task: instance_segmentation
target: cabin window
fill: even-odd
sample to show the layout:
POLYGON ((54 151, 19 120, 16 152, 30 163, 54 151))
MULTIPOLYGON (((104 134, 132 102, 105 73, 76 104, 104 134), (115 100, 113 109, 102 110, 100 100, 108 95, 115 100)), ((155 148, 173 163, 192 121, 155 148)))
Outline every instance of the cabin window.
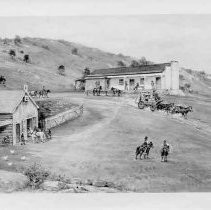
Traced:
POLYGON ((124 85, 124 79, 119 79, 119 85, 124 85))
POLYGON ((144 85, 144 78, 140 78, 140 85, 144 85))
POLYGON ((131 79, 129 80, 130 86, 133 86, 135 83, 135 79, 131 79))

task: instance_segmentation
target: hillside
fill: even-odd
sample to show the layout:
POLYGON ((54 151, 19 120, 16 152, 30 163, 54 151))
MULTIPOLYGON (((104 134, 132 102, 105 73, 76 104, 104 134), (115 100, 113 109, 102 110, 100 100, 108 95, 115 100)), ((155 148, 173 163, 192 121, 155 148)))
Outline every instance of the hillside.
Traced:
MULTIPOLYGON (((81 77, 83 69, 87 66, 92 71, 93 69, 115 67, 117 66, 118 61, 122 61, 128 66, 134 58, 120 54, 116 55, 111 53, 105 52, 98 49, 87 47, 80 44, 70 42, 62 40, 56 40, 37 38, 26 38, 22 38, 20 43, 15 44, 13 39, 9 39, 3 40, 0 39, 0 76, 3 75, 7 80, 7 88, 0 84, 0 89, 22 89, 23 84, 28 84, 30 89, 41 89, 44 84, 47 88, 56 91, 64 91, 72 89, 75 79, 81 77), (65 76, 59 75, 57 70, 60 65, 65 65, 65 76), (28 54, 30 58, 30 62, 28 63, 23 62, 24 54, 28 54), (8 54, 11 49, 16 51, 16 56, 13 58, 8 54)), ((190 84, 190 89, 197 93, 209 94, 211 85, 211 80, 201 72, 191 70, 182 68, 180 74, 180 85, 182 88, 186 84, 190 84)))
POLYGON ((111 53, 107 53, 97 49, 86 47, 82 45, 61 40, 55 40, 36 38, 22 38, 21 43, 15 44, 13 40, 8 40, 6 45, 1 39, 0 44, 0 75, 4 75, 7 80, 7 88, 12 89, 21 89, 24 83, 27 83, 31 89, 37 88, 41 89, 43 85, 52 90, 67 90, 71 89, 76 78, 80 77, 85 67, 89 67, 91 70, 97 68, 116 67, 118 61, 123 61, 127 65, 129 65, 132 59, 129 57, 121 55, 116 55, 111 53), (59 75, 57 69, 59 65, 64 65, 66 70, 65 69, 66 76, 59 75), (30 58, 30 63, 22 62, 24 54, 29 54, 30 58), (12 49, 16 51, 16 56, 13 60, 8 53, 12 49), (75 48, 77 52, 72 52, 75 48))

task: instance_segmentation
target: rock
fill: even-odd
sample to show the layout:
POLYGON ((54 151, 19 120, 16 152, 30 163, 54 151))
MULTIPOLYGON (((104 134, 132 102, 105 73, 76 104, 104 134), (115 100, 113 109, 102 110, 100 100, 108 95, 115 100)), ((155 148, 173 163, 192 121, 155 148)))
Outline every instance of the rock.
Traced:
POLYGON ((98 180, 100 181, 95 181, 93 184, 94 186, 99 187, 106 187, 107 183, 108 182, 104 181, 98 180))
POLYGON ((41 187, 43 190, 52 191, 58 191, 60 189, 59 184, 59 182, 57 181, 53 181, 48 180, 44 181, 44 182, 41 186, 41 187))
POLYGON ((22 189, 23 189, 27 186, 28 182, 28 178, 24 175, 20 173, 15 172, 11 172, 2 170, 0 170, 0 191, 5 192, 11 192, 16 191, 22 189))
POLYGON ((106 182, 106 186, 104 187, 115 188, 115 184, 112 182, 106 182))
POLYGON ((76 184, 81 185, 82 183, 82 181, 81 180, 77 178, 73 178, 72 180, 71 178, 71 183, 74 184, 76 184))
POLYGON ((84 181, 84 184, 87 185, 93 185, 93 181, 89 179, 88 179, 84 181))

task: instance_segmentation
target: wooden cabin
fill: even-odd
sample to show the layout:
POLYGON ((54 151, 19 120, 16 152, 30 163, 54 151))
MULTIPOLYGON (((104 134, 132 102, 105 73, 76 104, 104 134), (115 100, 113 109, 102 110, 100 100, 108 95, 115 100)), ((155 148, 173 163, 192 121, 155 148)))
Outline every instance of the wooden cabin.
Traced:
POLYGON ((18 91, 4 90, 0 91, 0 144, 4 138, 4 137, 9 136, 10 144, 16 145, 15 144, 20 142, 21 138, 21 136, 22 132, 26 141, 27 139, 27 130, 29 129, 33 129, 38 126, 38 106, 29 94, 26 85, 23 91, 18 91))

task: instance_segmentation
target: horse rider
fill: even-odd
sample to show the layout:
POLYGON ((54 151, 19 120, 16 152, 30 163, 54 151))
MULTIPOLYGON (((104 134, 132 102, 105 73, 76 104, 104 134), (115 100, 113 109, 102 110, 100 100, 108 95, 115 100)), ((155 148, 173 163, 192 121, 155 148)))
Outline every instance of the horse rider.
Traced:
POLYGON ((165 139, 163 142, 163 145, 161 151, 161 161, 164 161, 162 160, 166 161, 168 160, 164 158, 167 157, 170 150, 170 146, 165 139))
POLYGON ((141 147, 146 148, 147 147, 149 142, 148 141, 148 137, 146 136, 145 135, 144 142, 145 143, 141 144, 141 147))

